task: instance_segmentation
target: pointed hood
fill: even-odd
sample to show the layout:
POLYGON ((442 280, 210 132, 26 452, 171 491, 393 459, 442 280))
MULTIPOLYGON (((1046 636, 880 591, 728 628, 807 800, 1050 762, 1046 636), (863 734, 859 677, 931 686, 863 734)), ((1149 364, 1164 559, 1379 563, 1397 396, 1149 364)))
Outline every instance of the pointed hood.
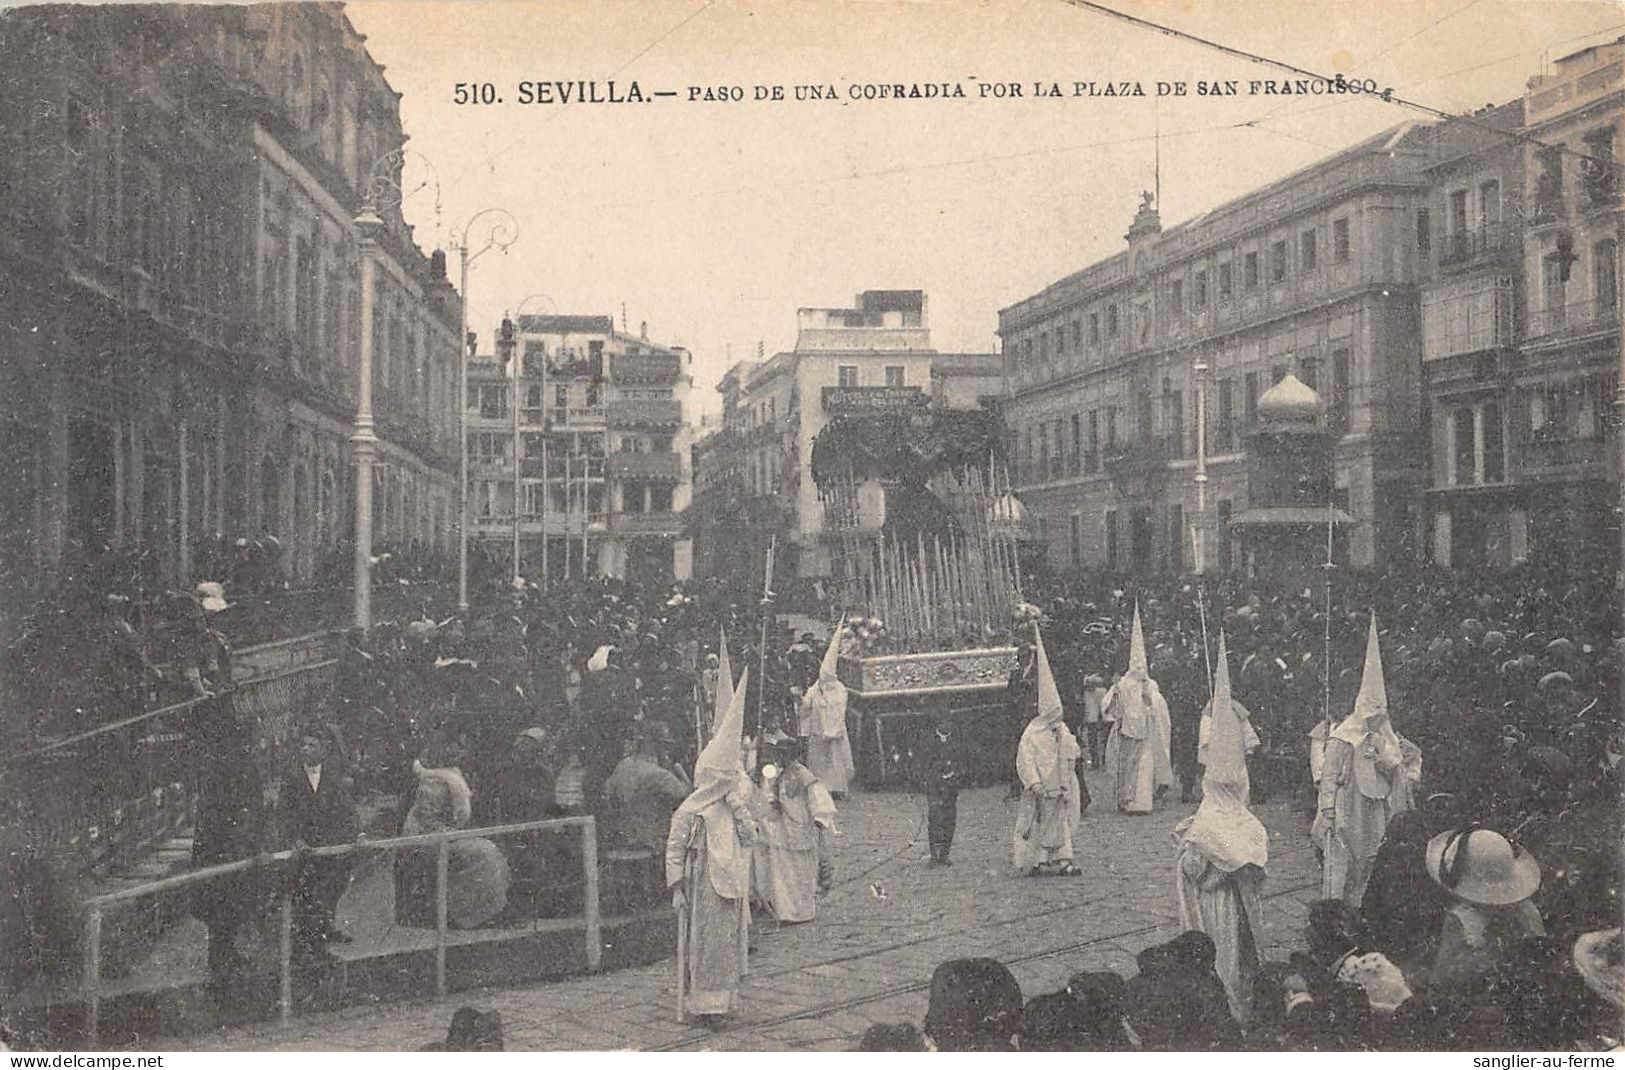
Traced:
POLYGON ((714 707, 711 727, 713 736, 731 702, 734 689, 731 662, 727 646, 725 629, 719 625, 719 663, 714 707))
POLYGON ((1351 713, 1333 731, 1330 738, 1340 739, 1352 745, 1359 745, 1370 731, 1389 738, 1397 747, 1398 737, 1387 717, 1388 711, 1384 674, 1379 646, 1377 622, 1373 611, 1370 619, 1365 657, 1360 688, 1351 713), (1372 723, 1379 718, 1381 723, 1372 723))
POLYGON ((1125 676, 1149 679, 1149 671, 1139 606, 1136 600, 1131 630, 1131 644, 1128 665, 1125 676))
POLYGON ((702 751, 696 764, 694 789, 678 808, 678 812, 693 814, 704 820, 709 875, 716 893, 726 899, 740 899, 749 888, 750 854, 741 845, 735 815, 749 816, 745 813, 747 780, 741 747, 748 667, 717 724, 713 737, 702 751))
POLYGON ((1268 834, 1247 806, 1251 786, 1246 767, 1246 734, 1244 722, 1232 698, 1228 669, 1226 639, 1221 629, 1212 701, 1210 734, 1203 780, 1203 798, 1198 810, 1183 831, 1182 841, 1197 848, 1220 869, 1230 873, 1249 863, 1263 868, 1268 859, 1268 834))
POLYGON ((840 644, 844 629, 844 620, 833 632, 821 662, 818 680, 802 696, 803 709, 810 715, 811 722, 820 736, 831 738, 843 735, 846 731, 847 689, 837 676, 840 644))
POLYGON ((1036 651, 1037 687, 1037 720, 1042 723, 1052 725, 1062 722, 1063 709, 1051 667, 1043 641, 1041 631, 1035 628, 1037 639, 1036 651))

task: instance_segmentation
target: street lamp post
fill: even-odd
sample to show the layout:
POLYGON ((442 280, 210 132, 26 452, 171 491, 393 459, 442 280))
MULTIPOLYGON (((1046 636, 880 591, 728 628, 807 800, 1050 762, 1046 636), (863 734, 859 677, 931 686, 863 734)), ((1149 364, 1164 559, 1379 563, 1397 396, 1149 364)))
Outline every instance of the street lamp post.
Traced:
POLYGON ((375 260, 379 249, 378 236, 385 226, 369 198, 353 221, 358 241, 361 275, 358 398, 351 443, 354 451, 355 482, 354 626, 363 632, 371 628, 371 588, 373 465, 378 450, 372 409, 373 393, 373 339, 375 307, 375 260))
POLYGON ((1196 389, 1196 469, 1194 477, 1197 495, 1197 517, 1194 533, 1193 553, 1195 558, 1195 571, 1200 576, 1206 573, 1205 545, 1207 528, 1206 492, 1208 479, 1206 467, 1206 439, 1205 394, 1208 364, 1199 358, 1193 366, 1196 389))
POLYGON ((471 263, 492 248, 508 249, 517 238, 518 226, 513 216, 505 210, 492 207, 477 212, 465 226, 458 247, 460 258, 460 279, 459 292, 460 320, 459 343, 462 348, 458 363, 459 449, 459 515, 458 614, 466 614, 469 607, 468 586, 468 396, 467 363, 470 355, 467 349, 468 323, 468 270, 471 263), (476 251, 470 252, 469 235, 485 216, 493 216, 484 242, 476 251))

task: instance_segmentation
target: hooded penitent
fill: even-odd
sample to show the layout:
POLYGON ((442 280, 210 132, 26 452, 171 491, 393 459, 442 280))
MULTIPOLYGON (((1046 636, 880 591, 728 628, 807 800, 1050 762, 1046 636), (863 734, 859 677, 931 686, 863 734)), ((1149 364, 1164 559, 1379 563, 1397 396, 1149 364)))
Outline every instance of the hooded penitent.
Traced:
POLYGON ((1139 608, 1136 602, 1131 631, 1131 645, 1127 670, 1117 686, 1121 704, 1118 724, 1119 730, 1128 739, 1146 739, 1151 733, 1152 704, 1148 690, 1155 686, 1150 680, 1148 664, 1139 608))
POLYGON ((747 668, 717 724, 712 738, 698 758, 695 773, 695 789, 679 807, 679 812, 693 814, 704 820, 709 858, 707 868, 716 893, 726 899, 741 899, 749 890, 751 851, 740 843, 735 824, 735 813, 746 807, 746 780, 741 746, 746 688, 749 672, 747 668))
POLYGON ((846 730, 847 690, 837 677, 837 666, 844 624, 835 627, 822 659, 817 682, 807 690, 802 700, 804 709, 813 716, 810 723, 815 734, 827 737, 841 736, 846 730))
POLYGON ((1038 633, 1036 650, 1038 705, 1037 714, 1022 739, 1023 748, 1030 747, 1046 790, 1058 790, 1067 786, 1072 765, 1081 752, 1075 737, 1063 721, 1063 709, 1041 633, 1038 633))
POLYGON ((1380 757, 1386 757, 1396 762, 1401 760, 1400 740, 1391 723, 1389 715, 1375 613, 1370 618, 1367 644, 1360 688, 1352 712, 1330 733, 1330 738, 1340 740, 1354 747, 1356 780, 1362 793, 1373 799, 1387 798, 1391 790, 1391 782, 1377 774, 1373 761, 1366 758, 1360 747, 1370 735, 1380 757))
POLYGON ((1267 831, 1247 807, 1250 785, 1246 762, 1246 727, 1232 700, 1225 635, 1221 630, 1215 674, 1210 735, 1203 781, 1203 798, 1183 840, 1201 850, 1216 867, 1230 873, 1249 863, 1263 868, 1268 858, 1267 831))

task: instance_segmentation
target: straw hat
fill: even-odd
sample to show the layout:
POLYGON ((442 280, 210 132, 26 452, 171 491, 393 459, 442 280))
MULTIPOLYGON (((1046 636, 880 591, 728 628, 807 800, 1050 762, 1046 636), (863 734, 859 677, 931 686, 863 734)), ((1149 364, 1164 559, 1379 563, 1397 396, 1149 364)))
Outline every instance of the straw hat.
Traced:
POLYGON ((1490 829, 1471 827, 1465 830, 1448 830, 1429 841, 1426 854, 1429 874, 1439 885, 1458 898, 1477 905, 1502 906, 1518 903, 1532 896, 1541 884, 1540 865, 1532 855, 1510 843, 1502 834, 1490 829))
POLYGON ((226 600, 223 585, 217 582, 208 581, 197 583, 194 593, 194 597, 205 612, 213 613, 229 608, 229 604, 226 600))
POLYGON ((1577 971, 1585 983, 1592 991, 1618 1008, 1625 1008, 1625 961, 1622 961, 1621 928, 1617 928, 1584 934, 1577 939, 1573 949, 1573 958, 1577 971))

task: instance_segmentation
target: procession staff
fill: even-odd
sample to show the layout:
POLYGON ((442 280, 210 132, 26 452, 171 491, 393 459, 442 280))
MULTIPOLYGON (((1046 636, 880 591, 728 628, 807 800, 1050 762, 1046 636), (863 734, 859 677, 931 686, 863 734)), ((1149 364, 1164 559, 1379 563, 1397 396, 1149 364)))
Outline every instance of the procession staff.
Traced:
POLYGON ((1030 876, 1081 876, 1081 870, 1073 863, 1074 836, 1081 819, 1081 793, 1076 766, 1081 751, 1075 737, 1063 721, 1063 709, 1042 638, 1036 627, 1037 711, 1021 736, 1015 762, 1023 790, 1017 810, 1013 854, 1016 867, 1030 876))
POLYGON ((748 973, 747 950, 752 851, 757 832, 749 807, 752 787, 743 767, 741 746, 748 668, 696 767, 696 787, 672 816, 665 852, 666 875, 678 921, 677 985, 680 1021, 692 1015, 710 1025, 734 1009, 741 980, 748 973))
POLYGON ((812 773, 834 797, 841 798, 847 793, 854 766, 846 719, 848 700, 847 688, 837 677, 837 666, 844 623, 835 628, 821 662, 817 681, 802 697, 803 720, 809 727, 808 764, 812 773))
POLYGON ((1361 686, 1352 711, 1328 736, 1318 799, 1318 812, 1310 835, 1323 851, 1323 898, 1340 899, 1354 907, 1359 907, 1388 822, 1393 815, 1413 808, 1412 794, 1421 779, 1421 755, 1418 746, 1397 734, 1390 719, 1374 612, 1371 617, 1361 686))
POLYGON ((1136 603, 1132 625, 1128 670, 1112 689, 1107 698, 1107 714, 1115 722, 1107 746, 1106 762, 1114 781, 1113 796, 1118 810, 1133 813, 1151 813, 1159 790, 1174 783, 1170 751, 1171 724, 1167 704, 1156 681, 1150 678, 1139 609, 1136 603))
POLYGON ((1225 988, 1233 1015, 1245 1023, 1251 1006, 1252 984, 1259 962, 1257 937, 1261 930, 1259 887, 1263 883, 1268 856, 1268 834, 1247 806, 1250 784, 1246 763, 1250 727, 1240 706, 1232 700, 1225 636, 1221 629, 1213 697, 1203 722, 1203 798, 1195 814, 1175 827, 1179 849, 1175 871, 1180 922, 1185 929, 1202 931, 1212 939, 1216 949, 1215 968, 1225 988))

